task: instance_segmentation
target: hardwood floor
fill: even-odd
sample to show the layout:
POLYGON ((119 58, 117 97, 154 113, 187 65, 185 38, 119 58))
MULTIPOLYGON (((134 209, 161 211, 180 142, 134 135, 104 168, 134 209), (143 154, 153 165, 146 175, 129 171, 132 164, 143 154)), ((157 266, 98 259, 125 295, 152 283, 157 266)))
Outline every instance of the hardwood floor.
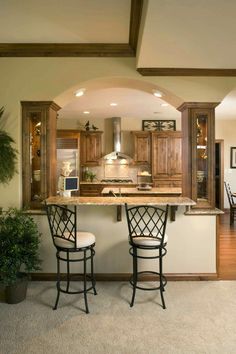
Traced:
POLYGON ((219 263, 218 267, 219 273, 219 279, 236 280, 236 222, 231 227, 229 221, 229 213, 226 212, 225 214, 220 216, 219 229, 219 263))

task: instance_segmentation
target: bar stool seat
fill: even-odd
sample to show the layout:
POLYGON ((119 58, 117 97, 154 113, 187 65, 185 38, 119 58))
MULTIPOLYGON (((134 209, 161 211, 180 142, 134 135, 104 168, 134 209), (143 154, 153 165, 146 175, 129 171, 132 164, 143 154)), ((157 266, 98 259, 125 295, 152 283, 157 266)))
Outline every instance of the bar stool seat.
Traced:
MULTIPOLYGON (((154 246, 160 246, 161 240, 153 237, 142 236, 138 236, 133 238, 133 243, 136 245, 151 247, 154 246)), ((166 244, 168 240, 168 236, 169 235, 165 234, 164 239, 164 244, 166 244)))
POLYGON ((90 246, 95 243, 95 238, 94 234, 87 232, 83 232, 77 231, 76 234, 76 244, 74 247, 74 243, 72 243, 69 239, 70 234, 67 232, 68 233, 64 233, 65 237, 65 239, 60 237, 54 237, 54 242, 57 247, 64 248, 77 248, 77 249, 90 246))

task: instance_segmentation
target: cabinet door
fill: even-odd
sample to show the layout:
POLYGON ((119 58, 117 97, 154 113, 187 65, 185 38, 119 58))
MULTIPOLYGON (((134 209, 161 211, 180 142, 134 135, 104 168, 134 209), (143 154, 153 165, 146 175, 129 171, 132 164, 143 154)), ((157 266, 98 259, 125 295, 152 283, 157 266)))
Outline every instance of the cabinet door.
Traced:
POLYGON ((100 196, 101 194, 102 188, 103 190, 103 185, 99 184, 80 184, 80 195, 83 196, 100 196))
POLYGON ((50 101, 24 101, 21 102, 22 108, 22 172, 23 196, 23 205, 31 208, 32 209, 38 209, 42 208, 41 202, 49 196, 56 195, 56 124, 57 112, 60 108, 58 105, 50 101))
POLYGON ((182 173, 182 136, 180 132, 173 132, 173 135, 172 132, 168 138, 168 172, 171 179, 181 179, 182 173))
POLYGON ((134 163, 137 164, 150 164, 150 132, 140 131, 136 132, 132 132, 133 138, 134 152, 133 157, 134 155, 134 163))
POLYGON ((101 140, 102 132, 81 132, 81 164, 84 166, 95 166, 99 164, 99 159, 101 158, 102 154, 102 142, 101 140))
POLYGON ((153 179, 166 179, 169 177, 168 158, 168 135, 166 134, 161 133, 157 132, 159 133, 152 133, 152 171, 153 179))

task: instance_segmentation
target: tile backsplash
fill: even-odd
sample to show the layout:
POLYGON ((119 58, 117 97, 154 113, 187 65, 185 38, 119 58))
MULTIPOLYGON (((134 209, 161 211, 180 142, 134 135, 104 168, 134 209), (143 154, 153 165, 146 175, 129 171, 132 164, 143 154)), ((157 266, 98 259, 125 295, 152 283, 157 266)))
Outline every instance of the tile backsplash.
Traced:
POLYGON ((131 178, 135 184, 136 182, 137 184, 137 176, 138 172, 144 171, 151 171, 145 165, 135 166, 127 164, 122 164, 118 162, 116 162, 112 164, 107 164, 103 161, 102 164, 98 166, 94 167, 88 167, 87 169, 91 171, 96 174, 96 181, 99 181, 103 179, 116 178, 131 178))

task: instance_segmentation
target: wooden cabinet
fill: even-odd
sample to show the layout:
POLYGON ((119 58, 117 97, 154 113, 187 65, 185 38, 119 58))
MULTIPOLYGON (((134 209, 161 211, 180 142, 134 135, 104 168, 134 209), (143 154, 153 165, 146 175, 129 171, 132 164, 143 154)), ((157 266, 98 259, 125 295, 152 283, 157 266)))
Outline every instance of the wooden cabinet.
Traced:
POLYGON ((183 195, 192 199, 197 203, 194 208, 215 208, 215 180, 214 176, 215 154, 215 108, 219 103, 209 103, 211 102, 202 103, 188 102, 183 104, 178 108, 182 113, 183 146, 185 157, 183 165, 183 195))
POLYGON ((81 165, 84 166, 94 166, 99 165, 99 160, 102 156, 102 132, 100 131, 97 132, 83 131, 81 133, 81 142, 80 147, 81 151, 80 153, 81 165))
POLYGON ((51 101, 42 101, 38 102, 26 101, 21 102, 22 108, 22 178, 23 206, 26 206, 32 209, 38 209, 42 207, 41 202, 49 196, 56 195, 56 126, 57 112, 60 108, 57 104, 51 101))
POLYGON ((152 171, 154 187, 181 187, 182 169, 182 136, 181 132, 175 131, 169 131, 167 132, 152 132, 152 171))
POLYGON ((150 132, 144 131, 133 131, 131 133, 133 137, 133 149, 134 153, 133 154, 134 164, 140 165, 149 164, 151 163, 151 136, 150 132))
POLYGON ((104 188, 104 185, 100 184, 94 184, 90 183, 92 184, 80 184, 80 195, 83 196, 100 196, 103 188, 104 188))

